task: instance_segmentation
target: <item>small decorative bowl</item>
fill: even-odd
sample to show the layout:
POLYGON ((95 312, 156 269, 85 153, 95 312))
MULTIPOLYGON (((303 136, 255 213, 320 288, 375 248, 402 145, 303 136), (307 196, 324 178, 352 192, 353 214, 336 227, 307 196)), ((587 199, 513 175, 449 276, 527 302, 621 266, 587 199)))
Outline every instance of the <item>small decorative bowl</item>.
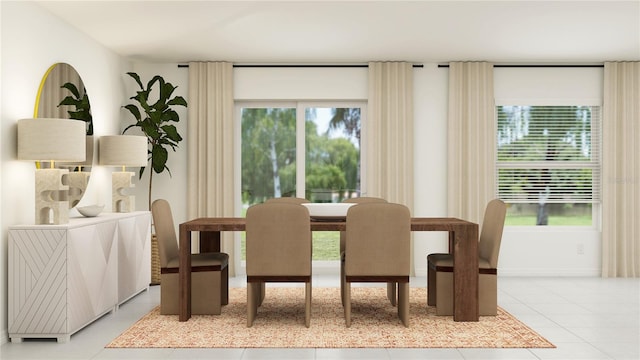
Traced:
POLYGON ((77 207, 78 212, 82 215, 86 217, 94 217, 98 215, 103 211, 104 205, 91 205, 89 206, 77 207))

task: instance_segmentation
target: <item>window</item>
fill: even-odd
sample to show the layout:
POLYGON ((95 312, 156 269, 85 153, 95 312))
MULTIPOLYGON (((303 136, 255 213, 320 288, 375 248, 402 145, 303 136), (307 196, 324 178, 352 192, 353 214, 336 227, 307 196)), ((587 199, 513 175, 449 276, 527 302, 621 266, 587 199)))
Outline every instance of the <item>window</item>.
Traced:
POLYGON ((560 225, 589 226, 594 225, 593 221, 594 205, 600 203, 600 108, 596 106, 518 106, 503 105, 497 107, 497 196, 509 204, 506 225, 560 225))
MULTIPOLYGON (((340 202, 347 198, 360 196, 360 131, 364 104, 328 103, 297 103, 261 104, 239 103, 241 155, 241 197, 242 207, 245 211, 250 206, 274 197, 304 197, 313 202, 340 202)), ((335 232, 314 232, 313 251, 314 260, 339 260, 339 234, 335 232)), ((245 260, 244 243, 242 238, 241 243, 242 254, 241 259, 245 260)))

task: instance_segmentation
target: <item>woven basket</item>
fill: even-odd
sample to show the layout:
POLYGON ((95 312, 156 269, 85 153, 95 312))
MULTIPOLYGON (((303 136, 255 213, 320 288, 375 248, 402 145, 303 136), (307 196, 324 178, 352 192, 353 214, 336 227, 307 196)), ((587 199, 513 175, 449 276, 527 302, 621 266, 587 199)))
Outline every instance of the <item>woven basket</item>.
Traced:
POLYGON ((160 262, 159 253, 158 240, 156 235, 152 233, 151 244, 151 285, 159 285, 161 281, 160 270, 160 262))

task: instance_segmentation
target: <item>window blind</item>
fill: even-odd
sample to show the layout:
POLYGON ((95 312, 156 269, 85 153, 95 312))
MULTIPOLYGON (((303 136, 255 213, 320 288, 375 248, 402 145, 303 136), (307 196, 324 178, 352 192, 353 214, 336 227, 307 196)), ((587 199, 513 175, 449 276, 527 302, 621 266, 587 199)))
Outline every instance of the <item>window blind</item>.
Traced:
POLYGON ((596 106, 515 106, 504 105, 496 107, 497 119, 497 161, 496 166, 497 196, 505 202, 514 203, 595 203, 600 201, 600 108, 596 106))

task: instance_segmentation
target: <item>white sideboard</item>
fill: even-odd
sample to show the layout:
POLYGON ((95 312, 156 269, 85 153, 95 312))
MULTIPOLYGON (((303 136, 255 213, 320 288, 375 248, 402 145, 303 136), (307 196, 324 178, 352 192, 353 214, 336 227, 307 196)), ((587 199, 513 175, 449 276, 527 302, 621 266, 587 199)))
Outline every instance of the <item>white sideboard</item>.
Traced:
POLYGON ((8 262, 8 329, 11 342, 21 342, 23 338, 55 338, 60 342, 68 341, 71 335, 105 314, 112 311, 132 297, 148 288, 151 276, 151 217, 148 211, 125 213, 104 213, 92 218, 71 218, 68 224, 56 225, 29 225, 9 227, 8 262))

